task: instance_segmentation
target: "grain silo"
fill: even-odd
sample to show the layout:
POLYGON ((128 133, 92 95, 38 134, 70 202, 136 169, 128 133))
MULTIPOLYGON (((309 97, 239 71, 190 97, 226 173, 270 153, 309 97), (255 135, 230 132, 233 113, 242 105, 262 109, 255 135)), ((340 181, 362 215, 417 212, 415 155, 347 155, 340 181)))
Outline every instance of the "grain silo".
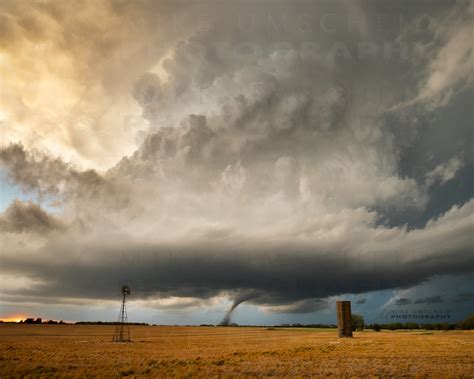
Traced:
POLYGON ((338 335, 341 339, 341 337, 352 337, 352 328, 351 305, 351 301, 337 301, 336 306, 337 304, 337 317, 338 335))

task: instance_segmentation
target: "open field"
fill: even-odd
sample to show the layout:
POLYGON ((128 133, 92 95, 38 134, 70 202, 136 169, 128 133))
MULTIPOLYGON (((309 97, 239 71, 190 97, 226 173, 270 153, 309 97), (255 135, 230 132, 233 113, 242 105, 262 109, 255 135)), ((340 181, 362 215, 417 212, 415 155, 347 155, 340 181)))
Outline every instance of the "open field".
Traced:
POLYGON ((357 376, 388 377, 474 377, 474 331, 428 332, 375 332, 369 331, 356 333, 354 339, 337 339, 335 330, 311 329, 277 329, 237 327, 167 327, 135 326, 131 328, 133 343, 111 343, 114 326, 62 325, 26 325, 4 324, 0 326, 0 378, 27 376, 38 377, 68 376, 73 377, 99 377, 216 376, 327 376, 342 377, 357 376))

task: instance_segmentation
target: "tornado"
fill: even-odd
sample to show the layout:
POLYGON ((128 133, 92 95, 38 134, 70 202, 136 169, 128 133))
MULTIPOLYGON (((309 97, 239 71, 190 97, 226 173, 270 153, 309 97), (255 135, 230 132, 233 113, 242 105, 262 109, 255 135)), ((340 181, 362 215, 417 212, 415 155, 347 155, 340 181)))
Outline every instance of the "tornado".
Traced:
POLYGON ((237 307, 244 302, 252 299, 256 297, 258 295, 254 292, 246 292, 238 295, 234 300, 231 306, 220 323, 219 325, 222 326, 229 326, 230 324, 232 314, 237 307))

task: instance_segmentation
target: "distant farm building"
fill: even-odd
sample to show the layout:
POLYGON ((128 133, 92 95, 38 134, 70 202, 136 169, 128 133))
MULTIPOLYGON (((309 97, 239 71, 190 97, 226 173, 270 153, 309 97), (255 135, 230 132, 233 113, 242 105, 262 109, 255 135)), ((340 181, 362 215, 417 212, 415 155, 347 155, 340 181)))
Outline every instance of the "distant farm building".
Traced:
POLYGON ((351 301, 337 301, 336 305, 337 309, 337 317, 338 335, 340 338, 345 337, 352 337, 352 326, 351 305, 351 301))

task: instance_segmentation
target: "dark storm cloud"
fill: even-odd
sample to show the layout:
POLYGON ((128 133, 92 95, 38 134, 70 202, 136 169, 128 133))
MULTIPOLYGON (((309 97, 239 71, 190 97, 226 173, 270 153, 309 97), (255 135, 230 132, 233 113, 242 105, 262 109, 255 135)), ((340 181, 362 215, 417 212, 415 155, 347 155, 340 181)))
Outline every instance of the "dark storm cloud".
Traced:
POLYGON ((367 300, 364 298, 360 299, 359 298, 356 302, 356 304, 365 304, 367 300))
MULTIPOLYGON (((262 304, 274 304, 291 303, 310 298, 322 298, 343 293, 359 293, 381 289, 411 286, 437 273, 458 273, 469 272, 473 267, 472 250, 467 240, 452 246, 440 246, 445 238, 450 241, 468 230, 469 224, 465 224, 464 229, 450 231, 449 221, 438 220, 439 225, 430 230, 413 232, 402 239, 390 238, 365 246, 363 257, 356 252, 362 245, 355 246, 352 240, 348 245, 297 242, 289 240, 277 240, 273 243, 229 238, 223 241, 206 239, 190 241, 186 244, 174 244, 157 246, 129 242, 119 236, 101 235, 101 243, 93 239, 90 244, 84 241, 72 244, 67 241, 51 243, 39 251, 39 258, 32 260, 33 255, 11 256, 2 258, 2 266, 5 272, 17 272, 40 281, 34 289, 18 291, 18 295, 33 296, 82 297, 85 291, 92 298, 114 298, 119 283, 126 282, 135 288, 135 296, 144 298, 158 296, 194 297, 205 298, 224 293, 252 295, 244 297, 252 302, 262 304), (401 262, 395 265, 390 257, 401 251, 417 251, 418 256, 408 254, 399 256, 401 262), (381 254, 379 259, 373 260, 374 254, 381 254)), ((408 304, 409 299, 399 299, 397 305, 408 304)), ((454 224, 464 221, 453 219, 454 224)))
MULTIPOLYGON (((307 299, 300 300, 287 304, 288 301, 285 301, 285 299, 281 299, 282 304, 278 303, 277 299, 272 299, 271 305, 266 307, 269 310, 274 313, 286 313, 284 314, 293 313, 311 313, 323 310, 329 307, 330 303, 324 300, 318 299, 311 298, 307 299)), ((265 304, 264 300, 262 304, 265 304)))
POLYGON ((432 297, 420 298, 416 299, 414 303, 415 304, 434 304, 443 303, 444 301, 442 297, 440 296, 430 296, 432 297))
POLYGON ((410 299, 406 298, 401 298, 397 300, 396 299, 395 303, 397 306, 401 306, 408 305, 412 303, 410 299))
POLYGON ((408 313, 412 312, 415 313, 423 309, 434 310, 439 310, 450 313, 452 320, 461 320, 468 316, 472 311, 472 299, 468 298, 473 289, 473 272, 470 270, 464 274, 448 275, 443 275, 435 276, 414 286, 410 287, 401 288, 394 290, 390 299, 383 306, 384 311, 388 316, 394 308, 396 300, 402 298, 411 299, 411 304, 404 305, 404 310, 408 313), (456 303, 454 299, 465 300, 460 302, 456 303), (466 295, 465 299, 462 295, 466 295))
POLYGON ((469 292, 467 293, 462 293, 457 295, 452 298, 452 302, 457 303, 463 303, 467 302, 474 301, 474 294, 473 292, 469 292))
MULTIPOLYGON (((328 305, 320 299, 330 296, 412 286, 437 275, 472 272, 474 268, 471 234, 474 204, 470 188, 463 197, 449 196, 442 212, 431 212, 431 195, 466 176, 470 166, 467 150, 450 147, 448 132, 440 132, 440 141, 423 142, 434 113, 458 98, 442 95, 443 91, 460 93, 460 77, 470 86, 471 74, 464 64, 456 76, 446 53, 464 47, 467 21, 452 24, 451 4, 433 6, 425 29, 412 31, 413 25, 428 17, 421 6, 393 6, 408 17, 380 28, 378 15, 389 11, 376 3, 305 2, 290 6, 287 2, 261 3, 216 4, 204 2, 194 6, 185 3, 157 5, 160 11, 180 14, 199 22, 177 22, 179 38, 167 29, 166 51, 154 50, 147 55, 141 39, 136 57, 145 56, 129 75, 122 65, 108 73, 106 60, 98 76, 110 91, 123 75, 134 80, 130 93, 140 107, 148 128, 137 131, 139 147, 104 172, 80 169, 64 160, 14 144, 0 150, 0 161, 11 180, 27 189, 57 196, 64 208, 60 216, 69 227, 53 236, 37 236, 34 225, 48 219, 39 211, 22 231, 32 233, 22 240, 12 232, 5 239, 2 267, 5 273, 27 277, 36 285, 12 290, 7 294, 28 301, 35 297, 112 299, 123 282, 129 283, 135 296, 144 299, 175 297, 207 299, 222 294, 235 299, 227 317, 243 300, 263 305, 276 312, 312 312, 328 305), (422 165, 416 146, 435 157, 419 170, 409 171, 411 165, 422 165), (421 226, 412 221, 419 214, 431 214, 421 226), (440 88, 432 77, 443 78, 440 88), (460 34, 459 47, 452 39, 460 34), (438 37, 428 37, 436 28, 438 37)), ((74 149, 90 151, 80 143, 86 132, 102 136, 95 129, 66 131, 74 149)), ((112 1, 112 27, 127 6, 112 1)), ((158 12, 152 2, 130 4, 130 12, 141 4, 151 16, 158 12)), ((466 126, 455 126, 459 140, 468 140, 470 133, 466 126)), ((456 13, 472 9, 463 3, 454 6, 456 13)), ((117 42, 114 38, 104 45, 114 51, 117 42)), ((459 106, 460 119, 466 120, 465 107, 459 106)), ((62 16, 64 10, 58 5, 51 10, 62 16)), ((411 300, 403 297, 396 305, 410 304, 411 300)), ((159 46, 158 32, 149 35, 159 46)), ((66 42, 75 34, 67 29, 66 42)), ((120 134, 118 127, 110 135, 120 134)))

